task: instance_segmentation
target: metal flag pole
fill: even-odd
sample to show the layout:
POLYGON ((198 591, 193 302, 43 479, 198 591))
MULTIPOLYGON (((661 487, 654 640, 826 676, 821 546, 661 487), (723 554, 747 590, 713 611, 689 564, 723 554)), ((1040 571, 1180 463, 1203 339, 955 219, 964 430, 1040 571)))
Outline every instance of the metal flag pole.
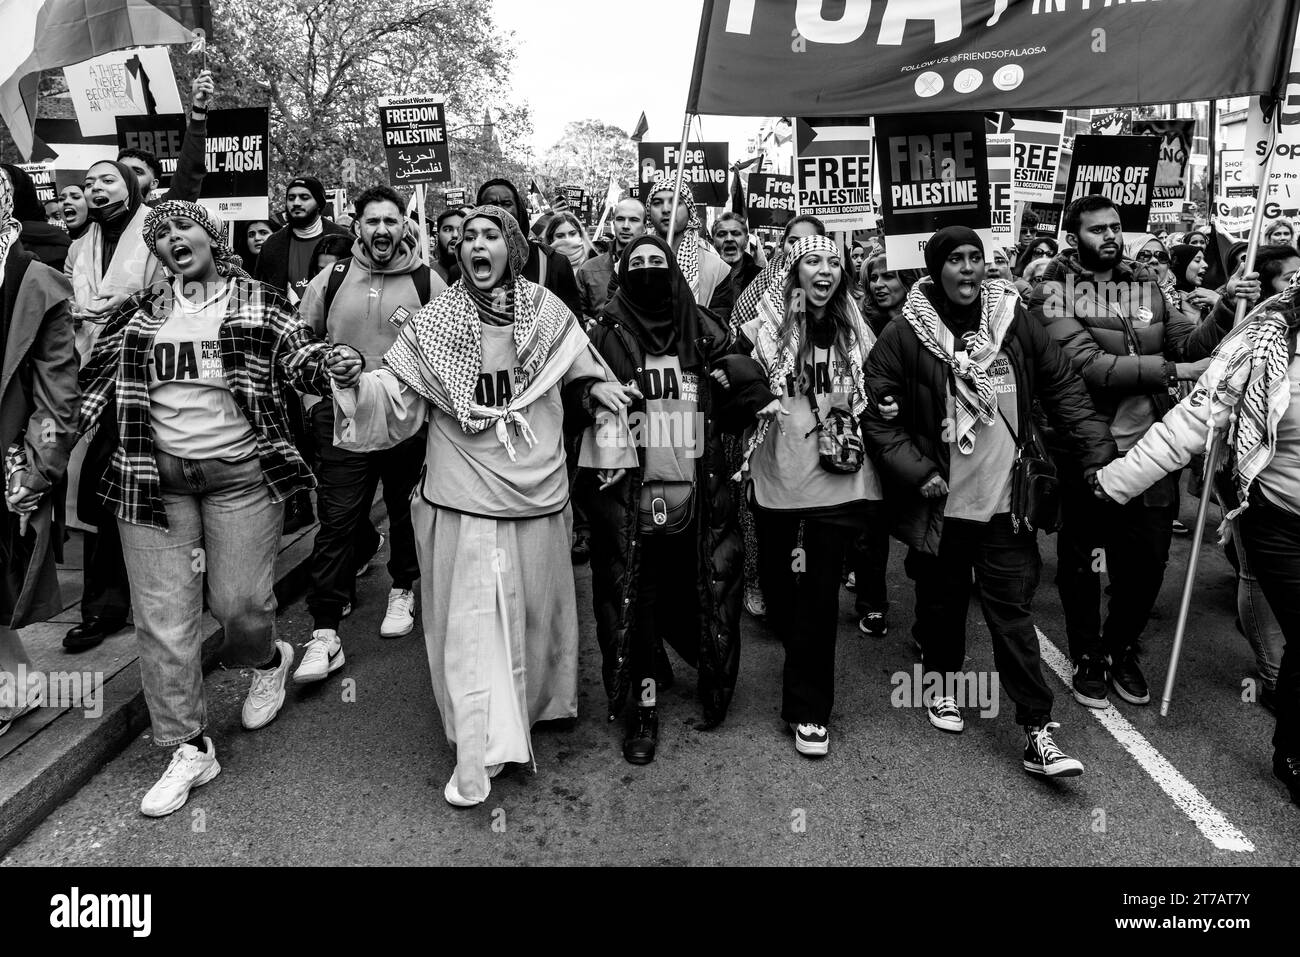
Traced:
MULTIPOLYGON (((681 142, 679 148, 676 179, 671 210, 670 220, 667 238, 667 244, 672 250, 675 230, 676 215, 679 203, 679 198, 684 178, 684 156, 687 145, 692 114, 687 112, 684 117, 681 142)), ((647 200, 652 197, 646 196, 647 200)))
MULTIPOLYGON (((1211 430, 1206 452, 1204 480, 1182 593, 1174 640, 1160 708, 1160 716, 1167 716, 1172 697, 1177 668, 1187 624, 1200 549, 1204 536, 1204 525, 1214 484, 1213 478, 1227 437, 1226 432, 1221 436, 1211 430)), ((1247 249, 1241 272, 1247 274, 1252 272, 1261 235, 1279 124, 1281 103, 1274 100, 1269 130, 1268 150, 1261 170, 1255 211, 1247 249)), ((1242 296, 1236 301, 1236 316, 1233 327, 1241 324, 1248 310, 1248 304, 1242 296)))
POLYGON ((427 233, 425 208, 426 204, 425 185, 421 183, 415 185, 415 194, 417 198, 417 221, 420 232, 419 241, 419 249, 422 261, 425 266, 429 265, 430 256, 429 243, 429 238, 427 233))

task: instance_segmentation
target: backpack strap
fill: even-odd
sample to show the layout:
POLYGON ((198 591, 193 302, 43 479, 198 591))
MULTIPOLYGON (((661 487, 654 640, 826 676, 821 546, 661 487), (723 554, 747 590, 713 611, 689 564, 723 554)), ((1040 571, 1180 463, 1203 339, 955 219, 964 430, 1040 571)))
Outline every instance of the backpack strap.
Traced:
POLYGON ((350 268, 353 259, 349 257, 335 263, 331 268, 324 296, 324 314, 327 318, 333 302, 350 268))
POLYGON ((427 304, 431 297, 431 270, 429 266, 421 264, 410 275, 416 290, 418 300, 421 306, 427 304))

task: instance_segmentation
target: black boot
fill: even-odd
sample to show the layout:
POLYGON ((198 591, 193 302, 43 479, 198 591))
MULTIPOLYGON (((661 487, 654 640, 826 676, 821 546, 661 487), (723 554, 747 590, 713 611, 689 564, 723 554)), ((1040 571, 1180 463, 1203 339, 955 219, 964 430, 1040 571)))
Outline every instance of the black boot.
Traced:
POLYGON ((1273 771, 1276 778, 1286 786, 1294 803, 1300 804, 1300 757, 1286 755, 1276 752, 1273 759, 1273 771))
POLYGON ((651 763, 655 756, 658 728, 657 711, 656 707, 645 707, 637 706, 629 710, 626 734, 623 747, 623 753, 626 760, 631 763, 641 765, 651 763))

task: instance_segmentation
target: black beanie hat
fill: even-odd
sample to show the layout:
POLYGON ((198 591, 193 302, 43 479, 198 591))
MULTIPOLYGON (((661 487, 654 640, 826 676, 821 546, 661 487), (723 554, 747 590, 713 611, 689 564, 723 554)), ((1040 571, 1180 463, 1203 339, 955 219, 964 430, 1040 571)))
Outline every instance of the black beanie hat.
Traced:
POLYGON ((308 190, 318 204, 318 213, 324 214, 326 207, 326 198, 324 189, 321 183, 316 177, 308 175, 299 175, 290 180, 286 187, 286 196, 289 189, 296 187, 304 188, 308 190))
POLYGON ((936 231, 926 244, 924 258, 931 277, 937 284, 942 265, 953 250, 964 245, 972 245, 984 252, 983 242, 975 231, 965 226, 949 226, 936 231))

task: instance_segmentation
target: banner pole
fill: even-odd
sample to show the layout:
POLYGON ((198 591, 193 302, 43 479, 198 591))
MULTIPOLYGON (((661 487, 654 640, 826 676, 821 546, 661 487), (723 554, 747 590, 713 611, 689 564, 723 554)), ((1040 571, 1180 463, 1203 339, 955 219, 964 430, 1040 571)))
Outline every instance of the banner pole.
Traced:
MULTIPOLYGON (((1217 138, 1218 115, 1217 108, 1217 99, 1211 98, 1209 104, 1208 153, 1206 190, 1207 202, 1207 211, 1213 210, 1214 199, 1218 177, 1217 138)), ((1214 217, 1208 217, 1212 223, 1214 217)))
POLYGON ((1167 716, 1172 697, 1178 664, 1185 635, 1186 625, 1189 614, 1196 569, 1204 534, 1204 528, 1211 494, 1214 484, 1213 479, 1223 444, 1217 433, 1211 430, 1206 457, 1204 488, 1200 499, 1185 579, 1181 597, 1176 629, 1160 707, 1161 718, 1167 716))
MULTIPOLYGON (((1201 546, 1204 535, 1204 524, 1214 484, 1213 480, 1222 448, 1226 441, 1226 433, 1221 437, 1212 430, 1207 448, 1203 488, 1198 507, 1196 523, 1183 587, 1179 613, 1160 711, 1161 716, 1167 716, 1189 611, 1201 546)), ((1262 230, 1263 216, 1277 139, 1279 114, 1274 114, 1269 125, 1269 147, 1261 172, 1255 214, 1242 269, 1243 275, 1252 272, 1262 230)), ((1234 327, 1241 324, 1248 310, 1248 305, 1244 298, 1237 298, 1234 327)), ((1275 102, 1273 110, 1280 110, 1281 103, 1275 102)))
POLYGON ((669 248, 673 248, 676 215, 679 203, 679 198, 684 178, 684 155, 688 140, 690 123, 693 114, 687 112, 684 116, 682 135, 678 157, 678 166, 674 191, 667 241, 669 248))
POLYGON ((425 185, 421 183, 415 186, 417 198, 417 221, 420 231, 419 241, 421 260, 425 266, 429 266, 429 246, 426 222, 425 201, 426 203, 425 185))

